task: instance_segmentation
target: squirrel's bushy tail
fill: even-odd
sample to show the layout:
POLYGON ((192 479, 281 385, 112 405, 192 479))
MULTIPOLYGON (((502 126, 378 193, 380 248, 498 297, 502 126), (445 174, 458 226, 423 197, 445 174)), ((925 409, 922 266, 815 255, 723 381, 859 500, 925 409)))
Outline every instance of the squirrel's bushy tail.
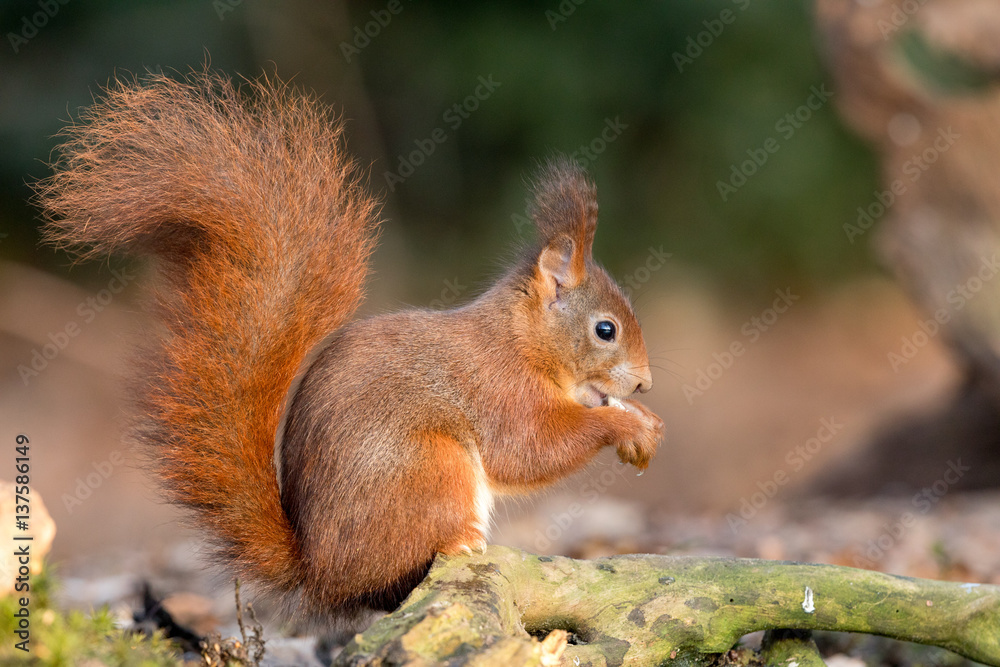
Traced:
POLYGON ((141 83, 118 83, 66 131, 54 174, 38 185, 38 199, 45 212, 47 240, 89 256, 120 252, 156 255, 165 281, 156 298, 165 332, 138 400, 143 414, 138 437, 152 448, 169 499, 192 509, 198 523, 219 539, 221 551, 239 574, 273 593, 289 592, 301 584, 298 545, 282 507, 273 456, 275 439, 287 393, 305 355, 327 334, 341 326, 358 305, 377 230, 377 205, 361 188, 343 147, 340 127, 321 103, 265 78, 238 88, 222 76, 197 72, 180 81, 156 75, 141 83))

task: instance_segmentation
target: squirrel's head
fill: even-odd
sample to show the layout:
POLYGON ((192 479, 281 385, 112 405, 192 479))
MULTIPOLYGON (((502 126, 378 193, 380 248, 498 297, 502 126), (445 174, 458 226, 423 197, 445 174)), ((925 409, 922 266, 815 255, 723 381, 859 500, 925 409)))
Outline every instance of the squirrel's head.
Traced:
POLYGON ((621 399, 637 391, 648 392, 652 383, 648 357, 640 327, 629 300, 608 273, 592 259, 592 245, 596 229, 598 208, 595 187, 581 167, 564 158, 549 161, 541 171, 534 189, 534 200, 531 211, 540 242, 531 256, 530 298, 532 302, 531 327, 538 335, 534 342, 541 348, 539 358, 556 364, 550 370, 576 401, 589 407, 606 405, 609 399, 621 399))

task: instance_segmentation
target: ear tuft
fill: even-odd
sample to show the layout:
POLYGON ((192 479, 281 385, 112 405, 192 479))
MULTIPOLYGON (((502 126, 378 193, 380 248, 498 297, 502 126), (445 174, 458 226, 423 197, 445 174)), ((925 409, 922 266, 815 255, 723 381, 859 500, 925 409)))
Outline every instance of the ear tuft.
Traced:
POLYGON ((533 189, 534 197, 530 211, 543 246, 547 245, 559 236, 567 236, 572 240, 578 254, 585 258, 590 258, 597 221, 598 207, 596 197, 596 188, 582 167, 565 156, 558 155, 549 159, 539 171, 535 179, 533 189))

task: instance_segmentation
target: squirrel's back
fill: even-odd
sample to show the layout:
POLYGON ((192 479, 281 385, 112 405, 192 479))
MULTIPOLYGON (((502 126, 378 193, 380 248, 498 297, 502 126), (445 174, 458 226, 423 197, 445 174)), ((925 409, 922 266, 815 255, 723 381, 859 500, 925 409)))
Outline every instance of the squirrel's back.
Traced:
POLYGON ((141 83, 118 84, 67 131, 53 175, 38 186, 38 198, 45 211, 47 239, 91 257, 115 252, 144 253, 157 256, 164 283, 156 294, 156 305, 166 332, 140 372, 138 437, 151 448, 169 499, 188 508, 238 574, 270 593, 288 593, 302 584, 300 547, 281 505, 273 456, 275 439, 290 385, 307 353, 346 321, 359 303, 377 228, 376 202, 358 186, 355 171, 344 151, 340 127, 318 101, 265 78, 237 87, 224 77, 199 72, 179 81, 158 74, 141 83))

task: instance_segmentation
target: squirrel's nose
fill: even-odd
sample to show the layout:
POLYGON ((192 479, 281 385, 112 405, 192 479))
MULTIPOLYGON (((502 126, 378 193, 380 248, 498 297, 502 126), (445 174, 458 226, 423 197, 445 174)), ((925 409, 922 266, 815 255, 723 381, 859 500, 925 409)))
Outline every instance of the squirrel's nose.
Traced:
POLYGON ((639 379, 639 381, 635 388, 634 392, 644 393, 648 392, 652 386, 652 379, 651 374, 648 368, 636 374, 639 379))

